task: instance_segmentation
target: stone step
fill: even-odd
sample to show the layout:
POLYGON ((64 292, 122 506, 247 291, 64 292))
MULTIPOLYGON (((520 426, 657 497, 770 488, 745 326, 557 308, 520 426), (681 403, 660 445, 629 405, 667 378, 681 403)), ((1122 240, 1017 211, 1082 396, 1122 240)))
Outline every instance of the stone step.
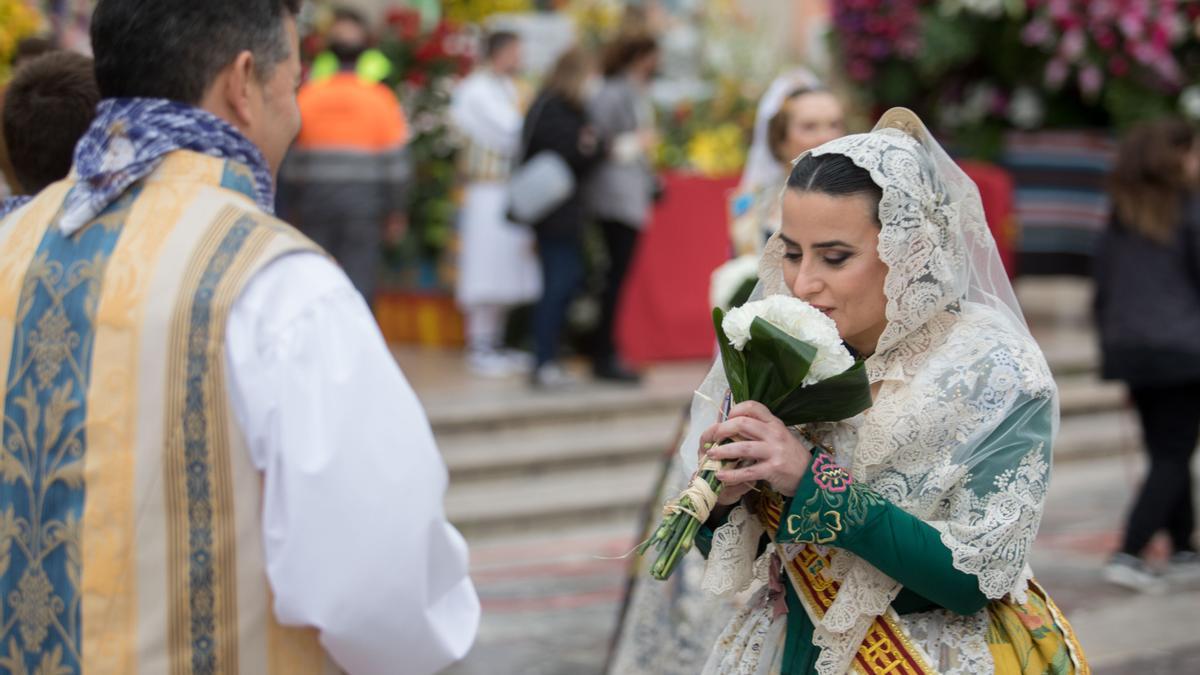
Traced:
POLYGON ((468 538, 477 539, 508 534, 569 527, 573 525, 620 521, 634 523, 639 512, 651 497, 651 492, 659 477, 661 466, 657 456, 646 460, 603 469, 588 468, 558 471, 525 477, 470 481, 450 486, 445 502, 447 517, 468 538))
POLYGON ((691 398, 691 389, 678 387, 667 389, 643 389, 616 387, 590 386, 579 390, 551 393, 521 391, 491 398, 474 400, 457 405, 441 403, 426 406, 434 432, 439 439, 456 435, 491 433, 498 431, 522 432, 551 425, 568 425, 620 419, 631 415, 644 416, 682 413, 691 398))
POLYGON ((1032 325, 1086 326, 1091 319, 1093 285, 1091 279, 1080 277, 1058 276, 1031 276, 1018 279, 1015 285, 1015 290, 1027 321, 1032 325))
MULTIPOLYGON (((605 466, 588 465, 514 475, 501 472, 494 476, 452 482, 446 500, 447 513, 452 521, 472 540, 519 532, 529 533, 574 527, 584 523, 595 526, 626 524, 633 529, 637 516, 648 502, 661 470, 661 452, 647 453, 605 466)), ((1137 419, 1127 410, 1075 414, 1063 418, 1054 451, 1056 470, 1069 471, 1071 464, 1138 450, 1139 442, 1137 419)))
POLYGON ((1059 432, 1054 449, 1055 464, 1059 464, 1096 459, 1126 452, 1136 452, 1140 447, 1140 427, 1136 416, 1129 410, 1121 410, 1065 416, 1061 420, 1059 432))
POLYGON ((1120 383, 1102 381, 1093 374, 1057 376, 1056 379, 1059 389, 1061 414, 1064 419, 1070 416, 1098 412, 1117 410, 1123 408, 1126 402, 1126 387, 1120 383))
POLYGON ((624 416, 614 416, 610 419, 584 420, 568 425, 559 424, 528 428, 515 432, 511 430, 453 435, 440 441, 439 445, 450 472, 452 483, 505 476, 519 477, 543 475, 569 468, 593 467, 597 469, 658 458, 675 442, 682 415, 679 411, 651 414, 639 410, 624 416))
MULTIPOLYGON (((647 414, 643 409, 626 412, 613 411, 610 418, 551 424, 516 429, 504 428, 495 431, 453 434, 438 441, 454 483, 484 479, 546 475, 561 470, 591 467, 597 469, 658 458, 676 442, 682 417, 678 412, 647 414)), ((1090 375, 1059 378, 1062 418, 1066 421, 1080 414, 1088 418, 1081 424, 1085 429, 1096 413, 1122 410, 1125 403, 1125 390, 1121 384, 1100 382, 1090 375)))

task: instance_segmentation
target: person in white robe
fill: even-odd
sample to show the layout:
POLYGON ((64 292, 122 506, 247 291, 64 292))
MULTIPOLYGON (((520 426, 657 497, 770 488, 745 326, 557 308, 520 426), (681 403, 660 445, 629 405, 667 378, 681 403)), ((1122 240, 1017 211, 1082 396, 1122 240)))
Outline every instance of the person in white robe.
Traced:
POLYGON ((469 369, 483 376, 504 376, 529 368, 529 356, 503 350, 503 338, 509 311, 515 306, 536 300, 541 294, 541 274, 531 230, 507 220, 506 182, 519 149, 523 118, 514 77, 521 65, 521 44, 516 34, 500 31, 487 36, 484 62, 454 90, 449 113, 452 124, 462 141, 459 165, 466 187, 458 219, 459 243, 457 301, 465 316, 469 369))

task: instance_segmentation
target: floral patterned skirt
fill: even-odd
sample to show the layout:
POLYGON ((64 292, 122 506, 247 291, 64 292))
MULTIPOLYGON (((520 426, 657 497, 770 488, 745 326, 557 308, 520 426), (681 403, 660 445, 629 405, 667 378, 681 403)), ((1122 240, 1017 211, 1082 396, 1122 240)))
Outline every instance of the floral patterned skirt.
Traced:
POLYGON ((987 608, 989 622, 987 642, 995 664, 995 672, 999 675, 1044 675, 1088 674, 1090 669, 1073 630, 1043 589, 1031 581, 1026 603, 1019 605, 1008 599, 990 602, 987 608))

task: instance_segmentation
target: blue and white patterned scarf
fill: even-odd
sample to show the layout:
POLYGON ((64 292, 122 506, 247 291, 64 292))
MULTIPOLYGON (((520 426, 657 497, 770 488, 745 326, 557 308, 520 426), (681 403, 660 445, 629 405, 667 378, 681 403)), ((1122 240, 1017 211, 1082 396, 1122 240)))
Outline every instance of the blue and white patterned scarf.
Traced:
POLYGON ((5 198, 0 201, 0 219, 2 219, 11 213, 17 210, 29 202, 34 198, 29 195, 19 195, 5 198))
POLYGON ((266 213, 274 213, 274 183, 261 151, 232 125, 208 112, 183 103, 163 99, 125 98, 104 100, 98 105, 97 116, 76 147, 73 169, 79 181, 66 198, 59 224, 61 231, 70 234, 87 224, 130 187, 153 172, 167 154, 177 150, 188 150, 241 163, 251 170, 254 178, 255 201, 266 213))

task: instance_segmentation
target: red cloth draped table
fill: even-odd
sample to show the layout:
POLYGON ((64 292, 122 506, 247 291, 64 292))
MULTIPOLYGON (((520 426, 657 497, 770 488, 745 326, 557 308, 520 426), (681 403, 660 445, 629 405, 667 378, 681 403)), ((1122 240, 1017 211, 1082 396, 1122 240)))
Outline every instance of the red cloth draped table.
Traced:
POLYGON ((715 339, 708 297, 711 272, 730 258, 731 246, 728 231, 728 198, 737 185, 737 178, 714 179, 688 174, 667 173, 663 176, 666 194, 656 207, 638 245, 620 302, 617 320, 617 340, 622 356, 634 364, 673 359, 702 359, 714 356, 715 339))
POLYGON ((1013 177, 1008 171, 996 165, 975 161, 965 160, 959 162, 961 168, 978 186, 989 227, 998 247, 1001 259, 1010 279, 1015 277, 1017 269, 1017 244, 1020 229, 1014 206, 1015 190, 1013 177))
MULTIPOLYGON (((714 356, 715 342, 708 297, 711 273, 730 257, 731 247, 728 230, 728 198, 737 185, 737 178, 715 179, 686 174, 668 173, 664 175, 665 197, 656 207, 638 245, 621 299, 617 320, 617 340, 623 356, 634 365, 666 360, 707 359, 714 356)), ((1013 182, 1008 172, 996 166, 977 162, 962 162, 964 170, 979 185, 985 213, 1009 276, 1014 274, 1016 226, 1013 209, 1013 182)))

